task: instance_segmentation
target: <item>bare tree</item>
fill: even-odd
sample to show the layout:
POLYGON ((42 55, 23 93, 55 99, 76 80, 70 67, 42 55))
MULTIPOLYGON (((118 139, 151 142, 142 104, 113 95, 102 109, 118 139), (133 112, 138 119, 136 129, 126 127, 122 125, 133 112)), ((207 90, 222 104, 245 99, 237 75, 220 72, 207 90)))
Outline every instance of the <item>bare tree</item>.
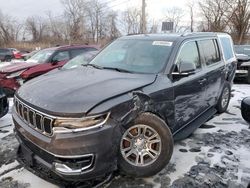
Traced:
POLYGON ((187 3, 187 6, 189 10, 190 16, 190 31, 193 32, 194 30, 194 8, 195 4, 193 0, 189 0, 187 3))
POLYGON ((234 36, 236 41, 238 44, 242 44, 246 36, 249 31, 250 27, 249 20, 250 22, 250 12, 249 8, 250 3, 249 0, 237 0, 234 4, 232 14, 230 15, 231 31, 232 35, 234 36))
POLYGON ((88 2, 85 0, 61 0, 61 4, 62 3, 64 7, 65 15, 68 19, 68 21, 70 25, 70 39, 73 41, 75 41, 83 38, 83 32, 80 30, 83 29, 84 21, 84 14, 85 6, 88 2))
POLYGON ((231 0, 201 0, 199 3, 199 8, 200 6, 201 13, 204 19, 203 23, 203 27, 202 30, 204 31, 208 31, 221 32, 226 31, 229 21, 228 17, 228 13, 232 11, 231 8, 231 6, 229 2, 231 0))
POLYGON ((47 26, 47 24, 43 18, 38 16, 31 16, 33 17, 28 17, 26 21, 26 28, 29 34, 32 35, 32 40, 36 42, 41 41, 44 35, 45 35, 45 31, 47 26))
POLYGON ((15 37, 13 26, 12 24, 11 24, 13 20, 12 19, 10 16, 6 15, 4 15, 1 11, 0 13, 0 43, 5 44, 12 43, 10 42, 14 41, 15 37))
POLYGON ((179 32, 181 28, 180 26, 180 22, 184 15, 184 11, 181 8, 177 7, 174 7, 166 9, 166 12, 165 17, 166 21, 172 22, 174 23, 173 32, 179 32))
POLYGON ((128 34, 136 34, 140 33, 140 25, 141 15, 141 11, 135 8, 128 8, 127 10, 123 12, 122 16, 122 20, 125 31, 128 34))
MULTIPOLYGON (((149 32, 150 33, 157 33, 158 31, 158 25, 156 20, 152 20, 151 25, 149 32)), ((149 23, 150 25, 150 22, 149 23)))
POLYGON ((87 14, 88 12, 89 28, 91 35, 92 33, 92 38, 93 42, 99 43, 98 42, 101 37, 102 37, 103 31, 103 21, 105 16, 105 12, 102 11, 105 6, 106 9, 105 5, 103 5, 97 0, 93 0, 89 2, 86 8, 87 14))
POLYGON ((107 22, 105 23, 108 23, 106 27, 107 27, 107 35, 108 35, 110 40, 113 40, 119 37, 121 34, 117 27, 117 14, 114 12, 110 12, 108 16, 107 17, 107 22))

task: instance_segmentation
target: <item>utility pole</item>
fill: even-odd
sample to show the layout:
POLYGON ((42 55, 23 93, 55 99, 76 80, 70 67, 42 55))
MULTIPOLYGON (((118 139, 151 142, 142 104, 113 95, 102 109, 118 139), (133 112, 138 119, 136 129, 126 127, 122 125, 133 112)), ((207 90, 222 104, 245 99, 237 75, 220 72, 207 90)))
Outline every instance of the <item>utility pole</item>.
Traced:
POLYGON ((146 4, 145 0, 142 0, 142 11, 141 26, 141 31, 144 35, 146 32, 146 4))

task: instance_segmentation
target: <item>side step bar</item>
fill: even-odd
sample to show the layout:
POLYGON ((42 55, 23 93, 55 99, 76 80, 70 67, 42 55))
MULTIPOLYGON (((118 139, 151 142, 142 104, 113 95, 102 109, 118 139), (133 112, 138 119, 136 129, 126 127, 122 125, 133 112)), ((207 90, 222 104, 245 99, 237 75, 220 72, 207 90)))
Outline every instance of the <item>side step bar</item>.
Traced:
POLYGON ((212 117, 217 111, 215 108, 211 108, 208 110, 203 114, 196 119, 192 122, 186 126, 178 132, 174 133, 173 137, 175 142, 176 141, 182 140, 188 137, 189 136, 198 128, 212 117))

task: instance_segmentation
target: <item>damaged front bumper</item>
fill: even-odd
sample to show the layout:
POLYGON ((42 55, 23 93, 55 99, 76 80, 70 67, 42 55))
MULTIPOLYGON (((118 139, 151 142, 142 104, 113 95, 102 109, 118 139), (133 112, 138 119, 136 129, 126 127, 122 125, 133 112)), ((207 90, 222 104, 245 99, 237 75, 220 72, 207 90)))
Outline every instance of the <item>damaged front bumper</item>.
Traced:
POLYGON ((54 134, 51 138, 43 135, 30 127, 19 118, 15 112, 13 112, 13 119, 15 126, 15 134, 20 144, 18 152, 18 159, 28 167, 44 178, 44 176, 51 177, 54 179, 60 179, 60 182, 65 181, 69 182, 84 181, 104 177, 117 169, 117 158, 119 130, 117 128, 110 119, 102 128, 71 134, 54 134))

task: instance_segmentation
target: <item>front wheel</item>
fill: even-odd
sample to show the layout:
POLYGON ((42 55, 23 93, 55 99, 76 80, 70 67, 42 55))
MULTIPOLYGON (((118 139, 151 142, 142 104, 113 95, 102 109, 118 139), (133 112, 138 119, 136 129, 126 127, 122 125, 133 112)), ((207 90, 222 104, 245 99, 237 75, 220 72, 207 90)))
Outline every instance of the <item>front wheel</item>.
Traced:
POLYGON ((151 176, 157 173, 165 167, 168 163, 172 155, 173 149, 173 141, 172 134, 165 122, 161 119, 155 115, 150 113, 144 113, 139 116, 127 129, 123 134, 120 144, 119 161, 118 163, 121 173, 131 176, 136 177, 144 177, 151 176))
POLYGON ((230 101, 231 95, 231 87, 229 83, 227 81, 224 86, 221 94, 217 104, 216 108, 219 113, 222 113, 226 111, 228 107, 230 101))

